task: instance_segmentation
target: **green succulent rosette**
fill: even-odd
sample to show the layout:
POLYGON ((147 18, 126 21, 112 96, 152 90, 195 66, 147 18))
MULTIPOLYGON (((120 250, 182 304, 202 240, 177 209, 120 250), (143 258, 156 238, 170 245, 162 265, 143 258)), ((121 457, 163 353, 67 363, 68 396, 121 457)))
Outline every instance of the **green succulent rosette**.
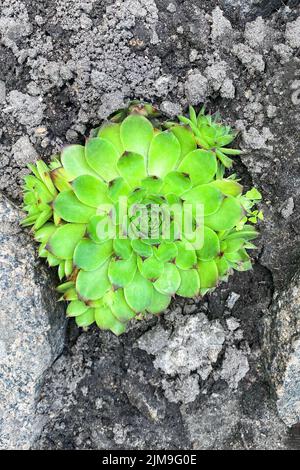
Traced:
POLYGON ((252 268, 248 250, 255 248, 251 241, 258 235, 253 225, 263 214, 254 207, 262 197, 255 187, 245 194, 235 174, 225 178, 225 169, 232 167, 232 160, 227 156, 240 154, 239 150, 227 148, 236 136, 230 128, 221 124, 217 118, 205 114, 203 109, 198 115, 191 107, 189 119, 181 115, 178 122, 164 122, 152 105, 134 103, 127 109, 118 111, 87 140, 85 145, 69 145, 47 165, 42 160, 30 166, 32 174, 25 176, 24 193, 24 206, 27 216, 22 222, 22 226, 32 226, 35 239, 39 244, 39 256, 45 258, 50 266, 57 266, 61 283, 57 289, 61 294, 61 299, 68 301, 67 315, 75 318, 77 325, 86 328, 95 322, 102 330, 109 330, 118 335, 125 332, 127 322, 134 318, 141 319, 147 313, 158 314, 166 309, 174 295, 190 298, 195 298, 213 289, 235 269, 242 271, 252 268))

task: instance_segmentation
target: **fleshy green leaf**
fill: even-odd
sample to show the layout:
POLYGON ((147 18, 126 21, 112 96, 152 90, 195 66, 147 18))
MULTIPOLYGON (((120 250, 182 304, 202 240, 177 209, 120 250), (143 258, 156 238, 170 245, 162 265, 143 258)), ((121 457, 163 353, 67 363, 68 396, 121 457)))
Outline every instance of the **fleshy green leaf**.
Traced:
POLYGON ((216 286, 218 281, 218 269, 215 261, 213 260, 209 260, 211 261, 199 261, 198 264, 198 272, 200 279, 200 283, 201 289, 211 288, 216 286))
POLYGON ((152 125, 149 120, 142 116, 135 114, 129 116, 125 119, 121 125, 120 134, 122 143, 125 151, 130 152, 136 153, 141 155, 145 158, 147 156, 150 144, 152 140, 154 131, 152 125))
POLYGON ((54 208, 58 216, 62 218, 64 221, 74 223, 88 223, 90 218, 96 213, 96 209, 91 207, 87 206, 78 200, 73 191, 66 191, 59 194, 56 198, 54 202, 54 208))
POLYGON ((45 209, 37 218, 34 225, 34 230, 38 230, 39 229, 50 219, 52 215, 52 211, 50 207, 48 208, 50 209, 45 209))
POLYGON ((204 215, 206 216, 214 213, 220 208, 223 198, 222 194, 220 190, 208 184, 203 184, 205 185, 200 185, 193 188, 182 195, 182 199, 183 199, 188 203, 193 205, 194 207, 198 204, 203 206, 204 215))
POLYGON ((35 240, 42 243, 46 243, 49 239, 56 229, 55 225, 52 223, 48 223, 35 232, 34 236, 35 240))
POLYGON ((243 189, 243 186, 241 185, 236 181, 229 179, 217 179, 209 184, 219 189, 224 195, 229 196, 237 196, 241 194, 243 189))
POLYGON ((158 279, 161 274, 163 273, 164 269, 164 264, 163 262, 158 260, 155 256, 150 256, 150 257, 144 260, 144 261, 140 258, 138 258, 138 265, 140 272, 142 276, 152 281, 153 282, 158 279))
POLYGON ((81 315, 89 309, 89 306, 85 304, 85 303, 81 301, 75 300, 76 301, 71 301, 67 308, 66 312, 68 317, 75 317, 81 315))
POLYGON ((165 131, 159 133, 155 135, 151 143, 149 151, 148 160, 148 171, 149 175, 156 176, 162 178, 167 174, 175 169, 179 161, 181 153, 181 148, 179 142, 175 136, 171 131, 165 131))
POLYGON ((114 223, 110 216, 106 214, 96 215, 91 217, 87 226, 87 235, 96 243, 102 243, 108 240, 108 239, 112 239, 115 234, 115 228, 114 223))
POLYGON ((110 283, 108 277, 108 270, 109 260, 102 264, 96 271, 85 271, 81 270, 77 276, 76 285, 76 289, 79 295, 82 299, 89 300, 97 300, 101 298, 110 287, 110 283))
POLYGON ((93 271, 100 267, 107 259, 111 256, 113 248, 113 244, 111 240, 108 241, 101 244, 97 244, 90 240, 86 239, 82 239, 76 247, 74 254, 74 263, 77 267, 86 271, 93 271))
POLYGON ((245 240, 252 240, 258 237, 258 233, 255 229, 255 228, 250 225, 245 225, 242 230, 232 232, 227 235, 226 239, 228 240, 236 238, 242 238, 245 240))
POLYGON ((124 148, 121 141, 120 133, 120 129, 121 125, 117 123, 112 123, 108 122, 103 125, 100 129, 98 133, 98 137, 102 138, 107 141, 108 141, 115 147, 119 154, 120 155, 124 152, 124 148))
POLYGON ((226 253, 230 253, 238 251, 244 245, 245 241, 244 239, 240 238, 236 238, 232 239, 226 240, 226 247, 224 251, 226 251, 226 253))
POLYGON ((145 311, 151 304, 153 292, 153 288, 151 282, 146 279, 142 276, 138 270, 137 270, 135 275, 132 281, 129 285, 124 288, 124 293, 126 301, 130 308, 137 313, 145 311))
POLYGON ((180 285, 181 280, 179 272, 176 266, 172 263, 165 263, 164 270, 162 274, 154 284, 155 289, 159 292, 166 295, 173 295, 178 289, 180 285))
POLYGON ((136 255, 134 253, 126 260, 112 258, 109 265, 108 274, 110 281, 114 287, 124 287, 131 283, 136 273, 137 267, 136 255))
POLYGON ((240 204, 233 196, 228 196, 223 201, 219 210, 213 214, 206 217, 204 224, 216 231, 233 229, 232 228, 239 222, 243 215, 242 209, 240 204))
POLYGON ((110 182, 108 190, 108 194, 111 200, 115 203, 117 203, 120 197, 124 197, 128 196, 131 190, 130 187, 122 177, 119 177, 110 182))
POLYGON ((77 326, 84 328, 86 328, 91 325, 95 322, 95 313, 94 309, 88 309, 87 311, 80 315, 75 317, 75 319, 77 326))
POLYGON ((193 186, 208 183, 212 180, 216 173, 217 169, 217 163, 216 158, 213 152, 198 149, 193 151, 186 155, 178 167, 178 171, 185 173, 189 175, 192 182, 193 186))
POLYGON ((103 204, 111 204, 111 201, 108 196, 107 186, 102 181, 95 177, 90 175, 81 175, 73 181, 72 186, 75 194, 79 201, 88 206, 96 208, 103 204))
POLYGON ((103 330, 109 330, 111 331, 118 336, 126 331, 126 326, 115 317, 112 312, 110 308, 106 306, 101 306, 103 307, 95 308, 95 320, 97 324, 98 327, 103 330))
POLYGON ((153 253, 153 251, 152 246, 143 242, 143 241, 139 239, 135 239, 131 241, 131 243, 132 247, 135 252, 142 257, 151 257, 153 253))
POLYGON ((180 161, 189 153, 194 150, 196 150, 197 146, 195 138, 193 134, 187 127, 180 125, 176 125, 171 127, 171 131, 176 137, 180 144, 181 148, 181 152, 180 161))
POLYGON ((115 291, 113 291, 112 300, 111 304, 110 302, 110 307, 114 315, 118 320, 122 322, 126 322, 135 317, 135 313, 134 312, 129 306, 127 303, 125 298, 123 289, 118 289, 115 291))
POLYGON ((149 306, 147 307, 147 311, 152 314, 158 314, 166 310, 169 305, 171 300, 171 296, 163 294, 162 294, 155 289, 153 289, 153 293, 151 302, 149 306))
POLYGON ((159 194, 163 185, 164 181, 161 179, 154 176, 150 177, 148 177, 142 180, 141 183, 141 187, 142 189, 146 189, 147 193, 152 195, 159 194))
POLYGON ((219 274, 220 277, 224 277, 227 273, 230 268, 230 266, 228 262, 225 258, 226 257, 222 256, 215 259, 216 263, 219 274))
POLYGON ((107 182, 111 181, 119 176, 117 168, 117 162, 119 158, 119 154, 115 147, 109 142, 101 138, 92 138, 87 141, 85 148, 85 153, 86 159, 91 168, 107 182))
POLYGON ((143 156, 141 154, 125 152, 119 160, 117 165, 119 173, 124 179, 129 186, 133 189, 140 187, 142 180, 147 177, 146 173, 145 162, 143 156))
POLYGON ((51 171, 50 175, 53 182, 57 189, 61 192, 66 191, 72 189, 72 188, 69 182, 69 178, 71 180, 75 178, 73 176, 70 178, 66 171, 63 167, 59 167, 51 171))
POLYGON ((196 264, 197 260, 197 258, 196 253, 192 244, 186 241, 177 241, 176 244, 178 251, 178 253, 175 260, 176 266, 182 270, 186 270, 190 269, 196 264))
POLYGON ((175 259, 178 253, 178 250, 176 245, 174 242, 162 241, 158 248, 155 251, 155 255, 157 259, 165 263, 165 262, 170 261, 175 259))
POLYGON ((86 161, 85 156, 85 147, 80 145, 71 145, 65 148, 64 148, 61 154, 61 160, 64 168, 67 173, 69 182, 74 179, 81 175, 92 175, 96 176, 96 174, 86 161))
POLYGON ((174 171, 167 174, 164 179, 164 183, 162 189, 162 193, 164 194, 168 194, 172 193, 178 196, 180 196, 190 189, 191 187, 191 182, 190 178, 186 175, 182 173, 175 171, 174 171))
POLYGON ((74 251, 76 246, 83 236, 86 230, 86 226, 82 224, 66 224, 58 228, 57 228, 50 238, 48 242, 46 247, 48 251, 58 258, 63 259, 72 259, 74 251))
POLYGON ((72 281, 68 281, 66 282, 61 284, 56 288, 57 292, 64 293, 68 291, 68 290, 73 288, 74 286, 74 282, 72 281))
POLYGON ((113 247, 114 251, 117 256, 118 257, 127 260, 131 257, 132 253, 132 251, 131 240, 126 238, 122 239, 117 238, 113 240, 113 247))
POLYGON ((179 269, 180 276, 181 278, 181 282, 179 287, 177 291, 177 294, 183 297, 193 298, 194 297, 198 295, 199 295, 200 285, 200 281, 198 273, 196 269, 183 270, 179 269))
POLYGON ((210 260, 214 258, 219 254, 220 250, 220 243, 219 239, 217 235, 214 231, 207 227, 204 227, 203 240, 203 245, 201 249, 197 250, 197 255, 200 260, 206 261, 210 260))

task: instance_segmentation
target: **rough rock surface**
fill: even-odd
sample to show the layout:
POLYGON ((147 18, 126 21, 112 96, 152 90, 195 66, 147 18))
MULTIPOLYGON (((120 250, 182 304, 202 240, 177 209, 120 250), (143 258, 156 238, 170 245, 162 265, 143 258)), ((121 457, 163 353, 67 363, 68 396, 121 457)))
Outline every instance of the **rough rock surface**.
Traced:
POLYGON ((37 416, 36 407, 44 374, 62 350, 64 338, 64 315, 62 306, 55 302, 55 295, 49 275, 44 267, 37 263, 37 258, 29 237, 22 233, 19 226, 21 214, 6 198, 0 195, 0 242, 1 246, 0 265, 0 399, 0 449, 14 448, 21 449, 29 449, 40 433, 44 421, 37 416))
POLYGON ((265 342, 267 350, 267 364, 270 377, 278 397, 277 407, 280 415, 284 422, 289 426, 297 425, 300 421, 300 279, 298 273, 292 281, 288 289, 282 294, 277 294, 274 300, 273 306, 265 322, 266 328, 265 342))
POLYGON ((300 115, 299 36, 300 0, 213 0, 209 2, 202 0, 47 0, 43 1, 3 0, 0 9, 0 189, 12 199, 19 202, 21 177, 26 171, 26 163, 41 154, 45 160, 67 142, 82 142, 94 126, 112 110, 135 98, 150 99, 171 117, 185 109, 189 101, 200 107, 204 101, 211 112, 219 111, 225 121, 237 127, 240 132, 238 142, 246 153, 236 159, 236 168, 246 188, 255 183, 262 191, 264 197, 263 208, 265 215, 252 272, 235 274, 228 283, 199 303, 176 301, 165 315, 142 324, 137 323, 128 334, 118 339, 94 329, 81 335, 70 325, 66 350, 47 375, 39 408, 46 421, 41 437, 34 446, 41 448, 143 448, 270 449, 299 447, 299 442, 287 429, 296 424, 299 390, 295 376, 298 326, 295 322, 288 325, 288 306, 281 311, 273 293, 287 291, 287 299, 292 295, 289 285, 299 266, 300 219, 299 126, 300 115), (183 342, 190 340, 184 352, 190 362, 185 371, 179 364, 183 342), (216 338, 216 327, 218 339, 210 356, 205 345, 216 338), (287 339, 279 346, 282 327, 287 339), (204 332, 197 338, 198 325, 204 326, 204 332), (198 357, 190 361, 192 351, 196 351, 198 357))

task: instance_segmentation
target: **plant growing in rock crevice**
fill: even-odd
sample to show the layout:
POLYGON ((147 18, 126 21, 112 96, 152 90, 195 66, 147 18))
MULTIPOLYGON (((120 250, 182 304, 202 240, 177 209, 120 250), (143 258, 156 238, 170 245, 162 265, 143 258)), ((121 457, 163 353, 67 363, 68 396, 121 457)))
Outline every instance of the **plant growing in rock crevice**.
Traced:
POLYGON ((133 318, 142 318, 145 313, 157 314, 166 309, 174 295, 190 298, 202 295, 214 288, 235 269, 242 271, 252 268, 247 250, 256 247, 250 242, 258 235, 252 224, 263 215, 252 208, 261 197, 256 188, 242 195, 243 188, 234 174, 225 179, 225 169, 233 165, 228 155, 237 155, 241 151, 227 147, 236 137, 230 128, 219 123, 217 119, 205 114, 203 109, 198 115, 191 107, 189 119, 180 115, 179 122, 164 122, 152 105, 134 103, 127 109, 118 111, 89 138, 84 146, 74 145, 67 147, 47 165, 42 160, 29 167, 33 173, 25 177, 24 194, 24 209, 29 214, 22 222, 23 226, 33 226, 34 237, 40 243, 39 255, 47 259, 50 266, 57 266, 61 284, 57 289, 68 303, 67 315, 75 318, 78 326, 87 327, 95 322, 101 328, 121 335, 126 329, 126 323, 133 318))

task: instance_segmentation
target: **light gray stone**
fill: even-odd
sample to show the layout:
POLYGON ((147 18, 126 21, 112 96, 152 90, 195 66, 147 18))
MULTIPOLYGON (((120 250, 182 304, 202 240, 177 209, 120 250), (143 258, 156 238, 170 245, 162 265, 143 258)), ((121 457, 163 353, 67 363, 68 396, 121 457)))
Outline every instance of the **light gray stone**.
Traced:
POLYGON ((29 163, 36 161, 38 155, 27 136, 21 136, 15 143, 12 147, 12 153, 15 160, 20 166, 23 166, 29 163))
POLYGON ((269 317, 265 320, 265 348, 268 360, 267 365, 270 379, 273 385, 278 398, 277 405, 279 414, 286 425, 291 426, 300 422, 300 276, 299 272, 294 278, 287 289, 280 293, 276 293, 269 317))
POLYGON ((8 106, 4 110, 5 113, 12 113, 21 125, 22 124, 31 128, 40 124, 43 118, 43 112, 45 108, 40 99, 40 98, 31 96, 23 93, 16 90, 14 90, 9 93, 8 98, 8 106))
POLYGON ((233 52, 247 69, 252 73, 257 72, 262 73, 265 69, 265 63, 262 55, 253 51, 248 45, 240 43, 233 46, 233 52))
POLYGON ((0 104, 1 104, 5 101, 6 97, 6 85, 4 81, 0 80, 0 104))
POLYGON ((208 86, 208 82, 207 78, 203 76, 200 72, 195 71, 188 75, 187 80, 185 84, 185 90, 187 98, 190 104, 195 105, 200 103, 204 101, 208 95, 209 91, 208 86))
POLYGON ((153 330, 141 337, 138 342, 139 348, 144 349, 148 352, 155 355, 154 366, 160 369, 165 373, 173 376, 177 374, 181 374, 185 375, 192 371, 197 370, 202 379, 205 380, 212 370, 212 366, 217 360, 225 339, 225 334, 223 329, 218 321, 210 322, 203 313, 185 317, 182 323, 177 326, 172 333, 167 342, 166 337, 162 335, 162 331, 161 327, 153 330), (158 342, 161 346, 158 350, 157 346, 158 342))
POLYGON ((229 36, 232 32, 232 27, 230 22, 224 15, 222 10, 217 6, 212 12, 212 27, 211 34, 213 41, 214 41, 219 38, 224 38, 224 36, 229 36))
POLYGON ((285 34, 287 43, 293 48, 299 48, 300 46, 300 17, 298 17, 295 21, 288 23, 286 27, 286 32, 285 34))
POLYGON ((225 356, 220 373, 220 377, 228 383, 230 388, 237 389, 240 381, 244 378, 249 370, 248 360, 244 352, 233 347, 228 347, 225 352, 225 356))
POLYGON ((32 243, 26 235, 22 233, 19 224, 22 214, 6 199, 0 195, 0 241, 1 245, 0 266, 0 420, 0 449, 28 449, 40 433, 43 423, 36 413, 36 405, 39 398, 39 392, 44 373, 62 350, 64 339, 64 331, 65 325, 63 305, 56 303, 56 296, 46 269, 37 262, 37 257, 32 243))

